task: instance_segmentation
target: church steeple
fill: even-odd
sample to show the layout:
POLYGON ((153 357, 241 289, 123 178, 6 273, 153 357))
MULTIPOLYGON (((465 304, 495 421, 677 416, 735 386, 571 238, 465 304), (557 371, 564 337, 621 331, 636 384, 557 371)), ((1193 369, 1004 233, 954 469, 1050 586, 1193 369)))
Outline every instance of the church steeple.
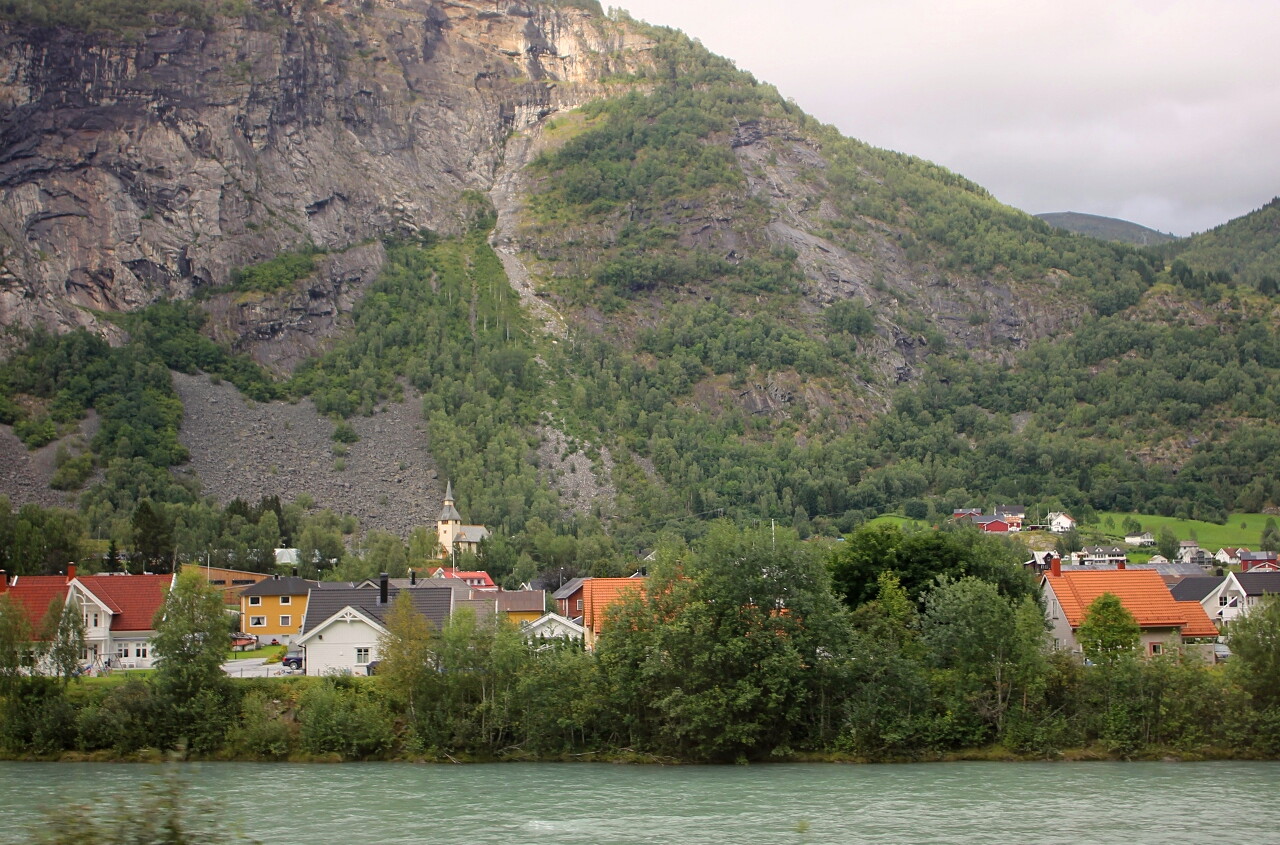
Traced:
POLYGON ((438 522, 445 523, 451 522, 456 523, 461 523, 461 517, 455 507, 455 501, 451 481, 448 481, 443 503, 443 507, 438 522))

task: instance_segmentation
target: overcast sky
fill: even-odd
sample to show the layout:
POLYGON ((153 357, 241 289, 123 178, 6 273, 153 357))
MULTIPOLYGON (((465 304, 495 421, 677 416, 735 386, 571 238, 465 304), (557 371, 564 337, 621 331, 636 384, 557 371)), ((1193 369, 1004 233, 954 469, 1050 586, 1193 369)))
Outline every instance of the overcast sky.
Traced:
POLYGON ((857 139, 935 161, 983 185, 1002 201, 1030 212, 1075 211, 1118 217, 1179 235, 1202 231, 1256 209, 1280 193, 1280 3, 1271 0, 721 0, 604 0, 604 6, 620 5, 641 20, 680 29, 796 101, 804 110, 857 139))

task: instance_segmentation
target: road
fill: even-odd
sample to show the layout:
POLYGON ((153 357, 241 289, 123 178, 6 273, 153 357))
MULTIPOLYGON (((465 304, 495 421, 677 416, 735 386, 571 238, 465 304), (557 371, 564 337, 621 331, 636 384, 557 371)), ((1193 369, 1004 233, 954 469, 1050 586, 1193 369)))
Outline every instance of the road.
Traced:
POLYGON ((272 677, 288 674, 279 663, 266 664, 264 658, 249 658, 230 661, 222 665, 222 670, 231 677, 272 677))

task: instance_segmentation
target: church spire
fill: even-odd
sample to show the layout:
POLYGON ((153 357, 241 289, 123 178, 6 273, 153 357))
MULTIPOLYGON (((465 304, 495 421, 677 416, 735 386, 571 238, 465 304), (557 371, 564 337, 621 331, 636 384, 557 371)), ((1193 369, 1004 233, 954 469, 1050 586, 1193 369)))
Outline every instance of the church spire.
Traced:
POLYGON ((460 523, 461 519, 460 515, 456 509, 451 480, 447 484, 447 488, 445 493, 442 510, 438 521, 442 523, 460 523))

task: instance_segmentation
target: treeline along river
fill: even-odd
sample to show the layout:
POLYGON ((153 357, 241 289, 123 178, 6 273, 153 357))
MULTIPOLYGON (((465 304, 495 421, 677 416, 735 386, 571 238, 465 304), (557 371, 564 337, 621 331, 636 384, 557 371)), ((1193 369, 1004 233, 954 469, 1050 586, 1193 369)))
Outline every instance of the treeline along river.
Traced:
POLYGON ((1232 762, 1183 763, 953 763, 876 765, 790 764, 738 766, 625 766, 601 764, 420 765, 381 763, 330 765, 223 763, 156 765, 0 763, 0 842, 32 842, 34 828, 85 803, 98 806, 136 802, 147 784, 173 779, 183 782, 182 801, 206 805, 226 827, 263 843, 505 843, 537 840, 558 843, 785 843, 789 842, 1001 844, 1160 845, 1176 840, 1252 844, 1280 843, 1280 805, 1265 796, 1280 779, 1280 763, 1232 762))

